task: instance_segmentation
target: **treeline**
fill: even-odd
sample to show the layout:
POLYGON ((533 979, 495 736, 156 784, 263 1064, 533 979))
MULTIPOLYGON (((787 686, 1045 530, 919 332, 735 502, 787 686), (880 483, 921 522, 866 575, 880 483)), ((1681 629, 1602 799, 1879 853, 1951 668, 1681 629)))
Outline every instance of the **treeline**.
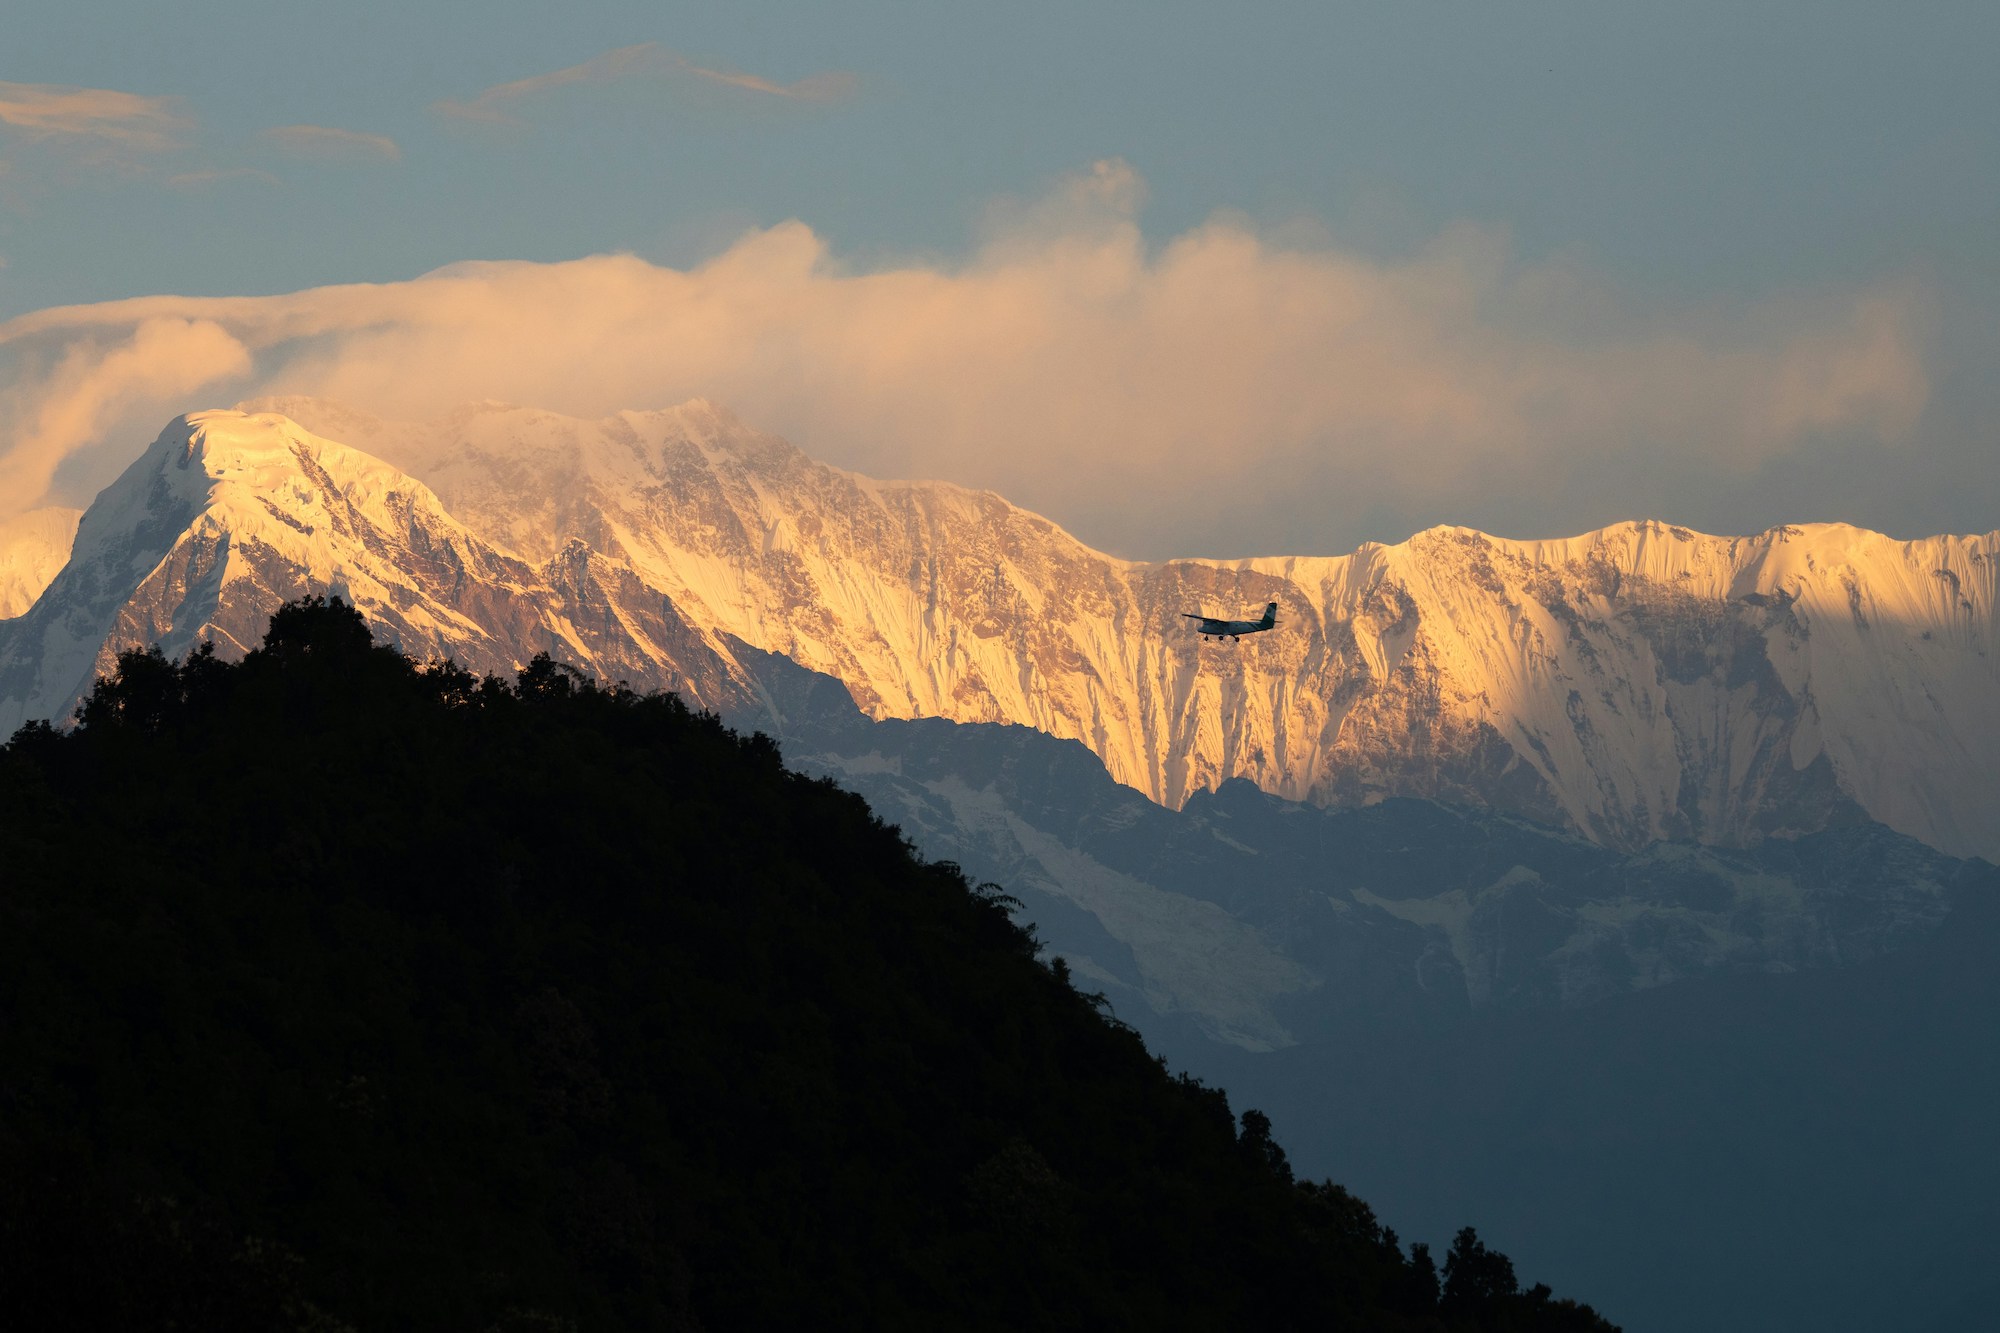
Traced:
POLYGON ((1464 1231, 1441 1260, 1400 1240, 1339 1185, 1295 1181, 1265 1117, 1163 1067, 1012 920, 1004 893, 917 858, 856 796, 786 771, 768 738, 739 736, 673 698, 605 688, 540 658, 510 683, 402 658, 338 600, 290 603, 243 662, 127 653, 81 708, 74 730, 25 726, 0 753, 0 1315, 18 1328, 357 1329, 1159 1328, 1608 1330, 1591 1310, 1518 1285, 1509 1262, 1464 1231))

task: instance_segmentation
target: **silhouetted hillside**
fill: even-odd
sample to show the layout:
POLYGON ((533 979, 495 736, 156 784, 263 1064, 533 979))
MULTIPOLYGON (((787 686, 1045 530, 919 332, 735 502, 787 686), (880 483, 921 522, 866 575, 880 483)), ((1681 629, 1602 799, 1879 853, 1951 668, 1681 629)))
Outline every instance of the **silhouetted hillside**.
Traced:
POLYGON ((24 727, 0 756, 0 1304, 16 1327, 559 1329, 844 1327, 1606 1329, 1589 1309, 1518 1289, 1510 1263, 1462 1231, 1442 1265, 1412 1253, 1339 1186, 1295 1182, 1265 1118, 1167 1070, 1010 922, 1002 893, 920 860, 854 796, 783 770, 771 741, 740 737, 668 697, 603 690, 540 658, 513 685, 403 660, 339 602, 288 605, 242 664, 131 653, 87 701, 74 734, 24 727))

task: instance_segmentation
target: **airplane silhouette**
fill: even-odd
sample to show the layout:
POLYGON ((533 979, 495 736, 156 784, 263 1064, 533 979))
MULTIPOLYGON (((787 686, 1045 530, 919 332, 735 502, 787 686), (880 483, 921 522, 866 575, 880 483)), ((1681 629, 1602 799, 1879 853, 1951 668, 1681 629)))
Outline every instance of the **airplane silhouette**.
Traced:
POLYGON ((1223 638, 1235 639, 1242 635, 1262 632, 1274 628, 1276 621, 1277 602, 1267 603, 1261 618, 1257 620, 1226 620, 1208 617, 1192 613, 1183 613, 1184 618, 1198 621, 1197 630, 1204 638, 1213 637, 1219 640, 1223 638))

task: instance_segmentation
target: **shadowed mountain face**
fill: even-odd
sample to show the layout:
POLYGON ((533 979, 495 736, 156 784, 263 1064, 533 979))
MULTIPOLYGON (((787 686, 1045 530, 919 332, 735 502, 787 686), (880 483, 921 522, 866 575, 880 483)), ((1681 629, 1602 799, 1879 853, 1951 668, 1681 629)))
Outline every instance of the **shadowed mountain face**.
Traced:
POLYGON ((1113 782, 1084 747, 1013 726, 865 720, 838 683, 737 644, 733 654, 757 675, 765 708, 742 725, 776 727, 790 762, 857 790, 932 856, 951 859, 1023 896, 1049 947, 1106 992, 1129 1021, 1162 1035, 1181 1026, 1254 1051, 1314 1041, 1351 1029, 1450 1027, 1476 1012, 1566 1008, 1701 977, 1844 966, 1896 950, 1930 935, 1960 892, 2000 893, 2000 869, 1947 857, 1875 823, 1857 823, 1736 851, 1680 841, 1623 852, 1511 816, 1401 798, 1346 812, 1287 802, 1237 780, 1172 812, 1113 782))
MULTIPOLYGON (((239 582, 221 541, 284 552, 264 582, 384 589, 365 609, 412 651, 447 648, 466 662, 509 661, 526 645, 560 646, 585 669, 655 687, 684 683, 707 703, 728 671, 725 634, 841 679, 869 716, 1017 723, 1085 744, 1116 779, 1173 808, 1238 776, 1288 799, 1338 807, 1409 795, 1521 814, 1611 847, 1682 838, 1731 847, 1866 816, 1954 854, 2000 855, 2000 535, 1904 542, 1832 524, 1727 539, 1641 522, 1561 541, 1515 542, 1448 528, 1344 556, 1134 564, 1103 555, 999 497, 939 483, 878 482, 830 468, 702 403, 590 422, 487 404, 426 425, 387 424, 313 399, 271 402, 324 437, 311 447, 326 482, 301 488, 244 476, 244 503, 220 508, 168 487, 169 517, 122 479, 93 507, 77 546, 97 576, 51 586, 43 621, 0 642, 0 695, 13 718, 60 708, 91 660, 148 633, 176 645, 207 621, 202 582, 217 567, 239 582), (421 479, 423 519, 368 510, 358 546, 321 545, 318 564, 298 550, 304 530, 327 532, 311 494, 351 493, 350 469, 421 479), (1278 630, 1236 643, 1204 643, 1186 631, 1181 612, 1253 609, 1278 602, 1278 630), (580 549, 601 576, 561 593, 546 565, 580 549), (121 524, 153 533, 101 566, 121 524)), ((221 430, 301 430, 273 416, 200 415, 200 433, 221 430)))

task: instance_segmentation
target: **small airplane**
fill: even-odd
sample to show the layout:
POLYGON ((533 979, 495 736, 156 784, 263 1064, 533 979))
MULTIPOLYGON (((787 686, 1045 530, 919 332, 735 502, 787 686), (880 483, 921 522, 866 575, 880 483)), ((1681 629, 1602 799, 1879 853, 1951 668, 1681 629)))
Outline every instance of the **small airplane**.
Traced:
POLYGON ((1267 603, 1260 620, 1223 620, 1190 613, 1183 613, 1184 617, 1198 621, 1197 632, 1205 638, 1213 637, 1218 640, 1225 638, 1233 640, 1242 635, 1258 633, 1272 629, 1276 623, 1277 602, 1267 603))

